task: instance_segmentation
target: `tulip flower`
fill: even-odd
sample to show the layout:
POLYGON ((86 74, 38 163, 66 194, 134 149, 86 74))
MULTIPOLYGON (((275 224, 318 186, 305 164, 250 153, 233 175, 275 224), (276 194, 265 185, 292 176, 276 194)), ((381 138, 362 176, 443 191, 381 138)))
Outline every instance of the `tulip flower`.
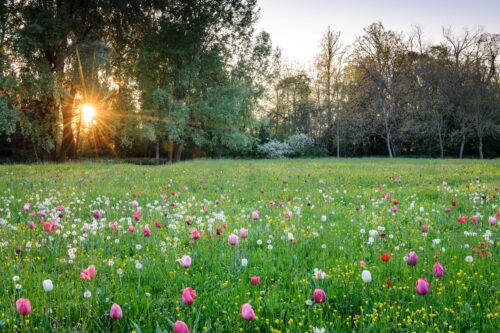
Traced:
POLYGON ((255 319, 255 314, 253 310, 251 305, 248 303, 246 303, 242 305, 240 311, 241 309, 241 315, 242 319, 250 321, 255 319))
POLYGON ((253 211, 252 214, 252 219, 254 220, 258 220, 259 218, 259 212, 257 211, 253 211))
POLYGON ((428 226, 429 225, 424 224, 423 226, 422 224, 421 230, 423 233, 427 233, 429 229, 428 226))
POLYGON ((313 297, 315 302, 318 303, 322 303, 326 301, 326 296, 325 292, 321 289, 315 289, 313 293, 313 297))
POLYGON ((489 217, 488 220, 488 224, 494 226, 492 225, 496 225, 496 221, 497 222, 495 217, 489 217))
POLYGON ((245 238, 248 237, 248 230, 244 228, 241 228, 240 231, 240 236, 241 238, 245 238))
POLYGON ((23 316, 28 315, 30 314, 31 310, 31 306, 30 301, 29 299, 21 298, 16 301, 16 306, 18 314, 23 316))
POLYGON ((200 238, 201 237, 200 232, 196 229, 192 231, 192 236, 194 240, 195 238, 195 240, 200 238))
POLYGON ((414 251, 410 251, 405 258, 406 263, 411 266, 415 266, 416 265, 418 261, 418 257, 416 253, 414 251))
POLYGON ((118 304, 114 303, 115 304, 112 304, 110 311, 110 315, 111 319, 116 320, 121 319, 123 316, 122 310, 120 306, 118 304))
POLYGON ((144 237, 150 237, 151 233, 151 231, 148 225, 146 225, 143 231, 144 237))
POLYGON ((96 275, 96 269, 94 265, 92 265, 87 268, 82 270, 81 273, 81 280, 92 280, 96 275))
POLYGON ((361 275, 362 281, 366 283, 370 283, 372 280, 371 272, 367 270, 363 270, 361 275))
POLYGON ((429 291, 429 284, 426 279, 422 278, 419 278, 416 283, 416 293, 419 295, 426 295, 429 291))
POLYGON ((443 276, 444 274, 444 270, 442 266, 439 262, 436 262, 433 267, 434 276, 437 278, 439 278, 443 276))
POLYGON ((135 231, 135 227, 132 225, 131 224, 128 228, 129 233, 130 232, 134 232, 135 231))
POLYGON ((395 213, 399 210, 398 209, 397 205, 393 205, 391 208, 392 212, 395 213))
POLYGON ((49 292, 53 290, 53 283, 49 278, 48 280, 44 280, 42 284, 43 286, 43 288, 45 292, 49 292))
POLYGON ((385 262, 389 262, 391 258, 391 255, 388 253, 384 253, 384 255, 380 256, 380 259, 385 262))
POLYGON ((189 329, 187 325, 182 321, 176 321, 174 324, 173 329, 173 333, 189 333, 189 329))
POLYGON ((101 216, 101 212, 99 210, 95 210, 94 209, 93 214, 94 219, 99 219, 101 216))
POLYGON ((189 268, 192 260, 190 256, 186 255, 185 255, 180 259, 178 259, 180 265, 185 268, 189 268))
POLYGON ((228 236, 228 243, 233 246, 239 245, 238 244, 239 240, 237 235, 232 234, 228 236))
POLYGON ((250 280, 252 285, 256 285, 260 284, 260 276, 252 276, 250 280))
POLYGON ((161 223, 158 219, 156 222, 155 220, 155 224, 156 228, 160 229, 161 227, 161 223))
POLYGON ((182 290, 182 302, 187 305, 192 305, 190 304, 194 303, 194 299, 196 295, 196 291, 189 287, 182 290))

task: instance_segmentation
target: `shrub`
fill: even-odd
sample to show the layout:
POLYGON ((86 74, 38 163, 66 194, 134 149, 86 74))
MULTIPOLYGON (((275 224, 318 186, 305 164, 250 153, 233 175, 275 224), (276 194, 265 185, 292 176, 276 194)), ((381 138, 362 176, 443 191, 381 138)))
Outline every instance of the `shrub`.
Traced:
POLYGON ((311 139, 308 135, 301 133, 299 134, 291 135, 287 140, 286 142, 290 147, 296 155, 303 156, 306 150, 314 146, 314 142, 312 138, 311 139))
POLYGON ((293 153, 293 151, 288 143, 284 142, 281 142, 277 140, 272 140, 264 144, 259 145, 257 149, 258 153, 268 158, 283 158, 293 153))

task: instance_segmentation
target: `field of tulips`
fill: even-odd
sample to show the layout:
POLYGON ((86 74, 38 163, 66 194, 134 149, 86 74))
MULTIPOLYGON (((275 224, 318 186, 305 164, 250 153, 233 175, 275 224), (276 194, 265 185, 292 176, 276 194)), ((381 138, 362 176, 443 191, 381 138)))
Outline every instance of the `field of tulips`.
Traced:
POLYGON ((415 332, 497 332, 500 325, 499 251, 500 199, 500 161, 450 160, 321 159, 315 160, 241 161, 193 161, 160 168, 118 164, 81 164, 0 166, 0 253, 1 263, 0 332, 293 332, 366 332, 370 331, 415 332))

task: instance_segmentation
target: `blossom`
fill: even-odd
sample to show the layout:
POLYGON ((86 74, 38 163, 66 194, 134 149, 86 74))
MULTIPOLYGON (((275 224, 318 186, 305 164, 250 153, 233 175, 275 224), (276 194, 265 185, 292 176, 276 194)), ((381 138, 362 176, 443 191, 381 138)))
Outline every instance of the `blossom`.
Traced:
POLYGON ((415 266, 416 265, 418 261, 418 257, 416 253, 414 251, 410 251, 405 257, 405 260, 407 264, 411 266, 415 266))
POLYGON ((319 269, 315 268, 314 269, 313 277, 317 280, 324 280, 326 276, 326 273, 319 269))
POLYGON ((230 234, 228 237, 228 243, 233 246, 239 245, 238 244, 239 241, 238 236, 234 235, 235 234, 230 234))
POLYGON ((192 260, 190 256, 186 255, 185 255, 180 259, 178 259, 179 264, 183 267, 185 268, 189 268, 191 264, 192 260))
POLYGON ((255 314, 252 307, 249 303, 246 303, 242 305, 240 309, 242 319, 246 320, 251 321, 255 319, 255 314))
POLYGON ((101 216, 101 212, 98 210, 94 210, 93 212, 93 216, 95 219, 99 219, 101 216))
POLYGON ((240 231, 240 237, 242 238, 246 238, 248 235, 248 230, 244 228, 241 228, 240 231))
POLYGON ((260 284, 261 280, 260 276, 252 276, 250 280, 250 281, 252 285, 256 285, 260 284))
POLYGON ((473 262, 473 257, 472 256, 468 256, 465 258, 466 262, 471 263, 473 262))
POLYGON ((426 279, 422 278, 419 278, 416 283, 416 293, 420 295, 426 295, 429 291, 429 284, 426 279))
POLYGON ((366 283, 370 283, 372 280, 371 272, 367 270, 363 270, 361 275, 362 281, 366 283))
POLYGON ((45 292, 49 292, 53 290, 53 282, 49 279, 45 280, 42 283, 43 288, 45 292))
POLYGON ((381 257, 380 255, 380 259, 385 262, 389 262, 391 258, 391 255, 388 253, 384 253, 381 257))
POLYGON ((246 267, 248 264, 248 259, 244 258, 242 259, 241 260, 241 266, 246 267))
POLYGON ((192 232, 192 236, 194 240, 195 238, 195 240, 200 238, 200 236, 201 236, 199 231, 196 229, 195 228, 192 232))
POLYGON ((82 270, 80 276, 81 280, 92 280, 96 275, 96 269, 94 265, 92 265, 87 268, 82 270))
POLYGON ((421 230, 423 233, 427 233, 429 229, 427 224, 423 224, 425 225, 422 225, 421 230))
POLYGON ((19 315, 25 316, 30 314, 31 310, 31 304, 29 299, 23 298, 21 298, 16 301, 16 308, 19 315))
POLYGON ((444 270, 442 266, 439 262, 436 262, 433 267, 433 272, 435 277, 438 278, 442 277, 444 273, 444 270))
POLYGON ((190 288, 186 288, 181 291, 182 293, 182 302, 186 304, 187 305, 192 305, 190 304, 194 303, 194 299, 196 295, 196 291, 193 289, 189 287, 190 288))
POLYGON ((110 311, 110 315, 111 319, 116 320, 121 319, 123 316, 122 310, 120 306, 118 304, 114 303, 115 304, 112 304, 110 311))
POLYGON ((143 231, 144 235, 144 237, 149 237, 151 235, 151 231, 148 225, 146 225, 143 231))
POLYGON ((252 219, 254 220, 258 220, 259 218, 259 212, 257 211, 253 211, 252 214, 252 219))
POLYGON ((189 330, 187 325, 182 321, 176 321, 174 324, 173 329, 173 333, 189 333, 189 330))
POLYGON ((322 303, 326 301, 326 293, 321 289, 318 288, 313 291, 313 297, 315 302, 318 303, 322 303))
POLYGON ((90 298, 92 294, 90 294, 92 293, 88 290, 84 292, 84 297, 86 298, 90 298))

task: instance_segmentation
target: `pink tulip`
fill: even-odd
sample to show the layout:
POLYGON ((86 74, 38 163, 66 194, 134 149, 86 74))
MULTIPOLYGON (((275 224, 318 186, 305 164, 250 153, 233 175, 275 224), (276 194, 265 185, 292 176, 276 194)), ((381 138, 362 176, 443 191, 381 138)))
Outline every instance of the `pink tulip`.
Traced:
POLYGON ((426 279, 422 278, 419 278, 416 283, 416 293, 419 295, 426 295, 429 291, 429 284, 426 279))
POLYGON ((191 305, 193 302, 194 304, 194 299, 196 295, 196 291, 189 287, 182 290, 182 302, 186 304, 187 305, 191 305))
POLYGON ((23 208, 26 212, 27 211, 30 209, 30 203, 26 203, 23 208))
POLYGON ((428 229, 428 225, 424 224, 423 226, 422 224, 421 230, 423 233, 427 233, 429 228, 428 229))
POLYGON ((185 255, 180 259, 178 260, 180 265, 185 268, 189 268, 192 260, 190 256, 186 255, 185 255))
POLYGON ((390 195, 391 194, 388 193, 384 194, 383 199, 386 201, 388 201, 390 197, 390 195))
POLYGON ((325 292, 321 289, 315 289, 313 293, 313 297, 315 302, 318 303, 322 303, 326 301, 326 296, 325 292))
POLYGON ((408 253, 406 257, 406 263, 411 266, 415 266, 416 265, 418 261, 418 257, 416 253, 413 251, 412 251, 408 253))
POLYGON ((495 217, 489 217, 488 221, 489 225, 496 225, 496 221, 497 222, 495 217))
POLYGON ((30 229, 34 229, 36 228, 36 224, 32 221, 30 221, 29 220, 28 225, 30 229))
POLYGON ((200 234, 196 229, 192 231, 192 236, 194 240, 195 238, 195 240, 200 238, 200 234))
POLYGON ((236 246, 237 245, 239 241, 238 236, 234 235, 235 234, 230 234, 228 237, 228 243, 233 246, 236 246))
POLYGON ((136 222, 139 222, 140 220, 141 215, 142 211, 140 210, 138 210, 133 213, 133 217, 136 222))
POLYGON ((478 220, 478 216, 472 216, 471 219, 474 224, 476 224, 478 220))
POLYGON ((288 211, 285 211, 284 214, 285 219, 290 219, 292 215, 292 213, 288 211))
POLYGON ((459 223, 463 223, 467 222, 468 218, 468 216, 459 216, 457 219, 459 223))
POLYGON ((392 212, 395 213, 399 210, 398 209, 397 205, 393 205, 391 208, 392 212))
POLYGON ((139 205, 139 203, 138 202, 134 200, 132 203, 132 206, 135 210, 139 205))
POLYGON ((99 219, 101 216, 101 212, 98 210, 94 210, 93 212, 93 216, 95 219, 99 219))
POLYGON ((259 218, 259 212, 257 211, 253 211, 252 214, 252 219, 254 220, 258 220, 259 218))
POLYGON ((240 311, 241 309, 241 315, 242 319, 250 321, 255 319, 255 314, 253 310, 251 305, 248 303, 246 303, 242 305, 240 311))
POLYGON ((176 321, 173 328, 173 333, 189 333, 189 330, 187 325, 182 321, 176 321))
POLYGON ((21 298, 16 301, 16 306, 18 314, 23 316, 28 315, 30 314, 31 310, 31 306, 30 301, 29 299, 21 298))
POLYGON ((444 208, 444 210, 445 213, 450 213, 451 211, 452 210, 448 207, 444 208))
POLYGON ((43 218, 46 217, 46 214, 43 210, 39 212, 39 216, 43 218))
POLYGON ((116 221, 110 221, 108 224, 109 228, 112 229, 117 229, 119 225, 118 224, 116 221))
POLYGON ((161 228, 161 222, 159 221, 155 221, 155 224, 156 228, 159 228, 157 229, 161 228))
POLYGON ((246 238, 248 235, 248 230, 244 228, 241 228, 240 231, 240 237, 242 238, 246 238))
POLYGON ((252 276, 250 280, 252 285, 256 285, 260 284, 260 276, 252 276))
POLYGON ((433 267, 434 276, 437 278, 439 278, 443 276, 444 274, 444 270, 442 266, 439 262, 436 262, 433 267))
POLYGON ((114 303, 115 304, 112 304, 110 311, 110 315, 111 319, 116 320, 121 319, 123 316, 122 310, 120 306, 118 304, 114 303))
POLYGON ((149 237, 151 235, 151 231, 148 225, 146 225, 143 231, 144 235, 144 237, 149 237))
POLYGON ((135 226, 131 225, 128 227, 128 231, 130 232, 134 232, 135 230, 135 226))
POLYGON ((92 265, 87 268, 82 270, 80 275, 80 279, 83 280, 92 280, 96 275, 96 269, 94 265, 92 265))

